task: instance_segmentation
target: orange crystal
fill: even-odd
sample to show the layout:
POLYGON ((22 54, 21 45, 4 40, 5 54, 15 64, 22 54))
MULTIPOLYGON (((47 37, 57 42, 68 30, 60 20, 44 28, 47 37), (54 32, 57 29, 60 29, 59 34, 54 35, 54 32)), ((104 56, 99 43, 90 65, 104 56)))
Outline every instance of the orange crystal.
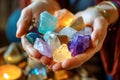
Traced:
POLYGON ((75 18, 74 14, 72 14, 69 10, 65 9, 61 9, 63 10, 59 10, 55 11, 54 16, 58 18, 58 24, 57 31, 59 31, 63 28, 69 26, 75 18))

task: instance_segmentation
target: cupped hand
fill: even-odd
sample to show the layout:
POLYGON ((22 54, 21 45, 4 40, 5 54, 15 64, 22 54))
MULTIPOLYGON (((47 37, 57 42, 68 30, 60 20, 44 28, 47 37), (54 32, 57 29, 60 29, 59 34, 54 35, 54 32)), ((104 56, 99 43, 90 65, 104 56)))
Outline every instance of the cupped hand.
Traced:
POLYGON ((20 37, 27 33, 31 24, 33 17, 35 20, 35 22, 38 22, 39 16, 41 12, 46 11, 50 12, 52 14, 55 12, 53 11, 60 9, 59 5, 58 4, 58 3, 53 0, 34 0, 36 1, 32 1, 34 2, 32 3, 28 6, 22 10, 21 15, 17 23, 17 31, 16 36, 20 38, 22 38, 20 37))
POLYGON ((37 52, 39 51, 35 49, 31 43, 27 40, 25 36, 22 36, 21 39, 22 45, 24 49, 30 58, 39 63, 41 63, 45 65, 50 65, 52 62, 52 58, 49 58, 45 56, 41 55, 41 53, 37 52))
POLYGON ((17 31, 16 36, 20 38, 21 38, 22 45, 24 49, 27 53, 29 57, 40 63, 42 63, 46 65, 49 65, 47 64, 51 63, 51 59, 47 57, 42 55, 35 49, 31 43, 29 43, 29 42, 26 38, 25 36, 28 31, 31 24, 33 17, 35 20, 35 22, 37 22, 39 18, 40 13, 44 11, 47 11, 52 14, 55 13, 53 12, 61 8, 59 7, 58 3, 53 0, 36 0, 28 6, 22 10, 21 15, 17 23, 17 31))
POLYGON ((51 68, 52 68, 53 71, 61 70, 65 69, 69 69, 76 68, 80 66, 91 58, 94 54, 100 50, 102 46, 107 33, 108 24, 109 24, 107 20, 101 15, 97 9, 93 8, 89 8, 89 9, 84 10, 86 11, 78 12, 76 15, 77 17, 82 16, 86 26, 92 27, 93 30, 91 36, 91 43, 92 45, 83 53, 74 57, 68 59, 62 62, 54 63, 51 68))

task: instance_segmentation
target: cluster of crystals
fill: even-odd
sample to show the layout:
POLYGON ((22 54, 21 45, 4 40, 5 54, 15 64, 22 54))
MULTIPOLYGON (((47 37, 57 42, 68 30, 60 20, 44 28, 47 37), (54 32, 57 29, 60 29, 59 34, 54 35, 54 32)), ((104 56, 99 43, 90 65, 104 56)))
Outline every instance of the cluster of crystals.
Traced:
POLYGON ((79 54, 84 52, 90 45, 90 39, 91 39, 90 35, 92 31, 93 30, 89 27, 85 27, 82 17, 80 17, 76 18, 71 12, 66 9, 64 9, 56 11, 54 15, 52 15, 46 11, 42 12, 40 15, 39 23, 38 27, 38 31, 28 33, 26 36, 27 39, 33 44, 34 48, 38 50, 41 54, 46 56, 50 58, 53 57, 53 60, 56 62, 60 62, 64 61, 64 60, 72 57, 79 54))

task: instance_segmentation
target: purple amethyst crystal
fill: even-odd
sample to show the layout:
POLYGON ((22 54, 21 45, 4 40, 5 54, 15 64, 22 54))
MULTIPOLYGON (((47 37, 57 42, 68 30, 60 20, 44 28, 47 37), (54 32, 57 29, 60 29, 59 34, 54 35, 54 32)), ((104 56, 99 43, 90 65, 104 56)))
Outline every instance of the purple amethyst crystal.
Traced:
POLYGON ((90 35, 83 35, 75 34, 73 38, 72 37, 71 41, 68 42, 68 48, 71 53, 72 56, 76 56, 76 55, 80 54, 86 50, 90 45, 91 38, 90 35))

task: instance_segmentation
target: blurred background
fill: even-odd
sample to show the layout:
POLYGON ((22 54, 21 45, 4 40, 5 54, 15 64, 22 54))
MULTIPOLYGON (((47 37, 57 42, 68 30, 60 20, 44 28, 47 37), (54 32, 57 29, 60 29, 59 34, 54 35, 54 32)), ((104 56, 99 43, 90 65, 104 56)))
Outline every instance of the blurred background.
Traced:
POLYGON ((66 71, 62 70, 64 71, 53 72, 44 66, 45 65, 39 64, 30 59, 29 58, 26 54, 24 50, 22 48, 20 41, 20 39, 18 39, 15 37, 16 33, 16 23, 19 18, 21 10, 21 9, 26 6, 23 4, 28 4, 23 2, 27 0, 0 0, 0 80, 107 80, 106 77, 106 75, 103 68, 99 54, 98 52, 92 59, 91 59, 82 66, 76 69, 66 71))
MULTIPOLYGON (((19 1, 17 0, 0 0, 0 47, 4 46, 8 44, 8 40, 6 36, 6 30, 8 22, 8 21, 10 18, 10 17, 15 10, 19 8, 19 1)), ((12 26, 12 25, 11 24, 11 26, 12 26)), ((11 29, 12 31, 12 28, 11 29)))

